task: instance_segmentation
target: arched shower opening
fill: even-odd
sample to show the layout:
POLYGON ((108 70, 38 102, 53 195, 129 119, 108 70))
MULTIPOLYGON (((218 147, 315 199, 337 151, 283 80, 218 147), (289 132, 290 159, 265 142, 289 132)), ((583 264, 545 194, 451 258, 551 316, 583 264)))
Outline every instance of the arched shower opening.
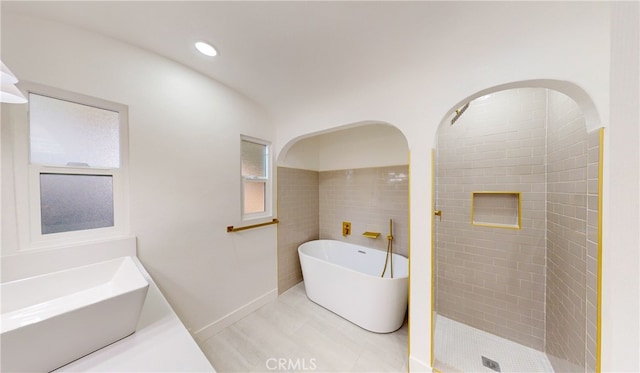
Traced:
POLYGON ((583 90, 566 82, 542 80, 509 84, 481 91, 459 102, 446 114, 436 136, 434 185, 435 207, 439 216, 434 217, 434 299, 433 364, 436 369, 470 371, 489 369, 507 371, 598 371, 599 359, 598 263, 600 259, 600 224, 602 132, 595 107, 583 90), (513 350, 507 346, 516 346, 519 358, 513 350))

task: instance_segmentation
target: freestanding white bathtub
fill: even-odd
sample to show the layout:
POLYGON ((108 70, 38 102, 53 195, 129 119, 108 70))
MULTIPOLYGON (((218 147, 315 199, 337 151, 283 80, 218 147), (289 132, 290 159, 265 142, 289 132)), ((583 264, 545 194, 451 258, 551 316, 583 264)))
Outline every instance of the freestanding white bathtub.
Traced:
POLYGON ((0 334, 1 362, 0 367, 3 372, 48 372, 134 333, 149 285, 130 256, 112 260, 0 284, 2 297, 0 334))
POLYGON ((381 278, 387 252, 333 240, 318 240, 307 242, 299 246, 298 250, 307 295, 309 299, 361 327, 372 332, 383 333, 393 332, 402 326, 407 308, 408 262, 407 258, 393 253, 393 266, 394 278, 390 278, 390 272, 388 268, 385 277, 381 278))

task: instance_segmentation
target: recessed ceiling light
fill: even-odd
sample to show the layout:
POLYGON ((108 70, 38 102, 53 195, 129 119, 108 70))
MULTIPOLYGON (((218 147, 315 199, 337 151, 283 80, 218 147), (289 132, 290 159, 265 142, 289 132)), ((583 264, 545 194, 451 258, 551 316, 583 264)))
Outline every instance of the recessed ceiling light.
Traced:
POLYGON ((195 42, 195 46, 198 50, 200 52, 205 55, 210 56, 212 57, 217 55, 217 52, 215 48, 209 44, 204 42, 195 42))

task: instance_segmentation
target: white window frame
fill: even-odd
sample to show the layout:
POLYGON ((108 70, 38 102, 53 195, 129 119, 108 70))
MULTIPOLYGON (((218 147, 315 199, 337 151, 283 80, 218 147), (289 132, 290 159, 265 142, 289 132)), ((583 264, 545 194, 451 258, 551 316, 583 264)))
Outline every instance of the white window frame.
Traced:
POLYGON ((120 164, 118 168, 67 166, 36 164, 30 163, 29 105, 12 105, 19 108, 12 110, 11 120, 16 121, 14 169, 15 171, 17 219, 18 223, 19 250, 27 250, 52 247, 83 242, 96 241, 125 236, 129 236, 128 160, 129 154, 128 107, 125 105, 47 86, 22 81, 20 86, 28 95, 32 93, 52 98, 112 111, 119 112, 119 152, 120 164), (112 175, 114 212, 114 225, 110 227, 97 228, 55 233, 42 234, 41 224, 40 173, 88 175, 112 175))
POLYGON ((242 155, 240 151, 240 184, 241 186, 240 205, 241 221, 247 221, 272 217, 272 207, 273 203, 272 186, 273 182, 272 173, 272 149, 271 142, 253 137, 241 135, 239 144, 241 148, 242 141, 245 141, 266 146, 266 177, 262 178, 247 178, 242 175, 242 155), (256 213, 245 213, 245 208, 244 204, 245 196, 245 181, 257 181, 265 183, 265 211, 256 213))

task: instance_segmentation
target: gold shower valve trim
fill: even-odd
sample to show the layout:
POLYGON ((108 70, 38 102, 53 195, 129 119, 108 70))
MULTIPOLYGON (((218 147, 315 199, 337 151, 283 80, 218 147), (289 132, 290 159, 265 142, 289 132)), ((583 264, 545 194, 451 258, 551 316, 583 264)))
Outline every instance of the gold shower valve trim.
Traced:
POLYGON ((342 235, 345 236, 351 235, 351 222, 343 221, 342 226, 342 235))

